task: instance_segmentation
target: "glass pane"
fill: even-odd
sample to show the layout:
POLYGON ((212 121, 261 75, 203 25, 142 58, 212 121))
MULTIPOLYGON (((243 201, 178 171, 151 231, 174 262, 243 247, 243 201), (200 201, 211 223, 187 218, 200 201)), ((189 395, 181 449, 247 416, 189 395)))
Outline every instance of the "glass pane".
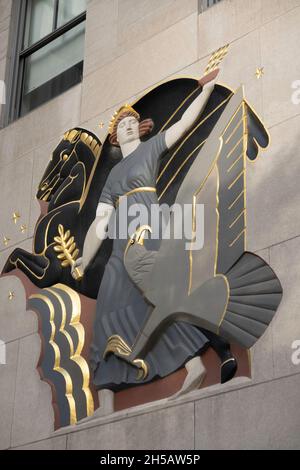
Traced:
POLYGON ((24 48, 28 47, 52 32, 53 28, 54 13, 55 5, 55 0, 32 0, 28 2, 28 7, 26 15, 26 22, 24 42, 24 48))
POLYGON ((59 27, 66 23, 86 10, 86 5, 87 1, 85 0, 59 0, 58 12, 58 16, 57 27, 59 27))
POLYGON ((67 32, 27 58, 25 62, 24 87, 23 92, 25 95, 33 91, 53 78, 58 76, 83 60, 84 54, 85 21, 78 25, 67 32))

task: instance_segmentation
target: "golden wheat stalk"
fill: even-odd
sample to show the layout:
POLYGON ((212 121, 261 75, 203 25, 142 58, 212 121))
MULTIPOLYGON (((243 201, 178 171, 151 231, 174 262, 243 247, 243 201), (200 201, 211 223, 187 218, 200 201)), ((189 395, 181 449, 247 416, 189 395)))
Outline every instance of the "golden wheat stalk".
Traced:
POLYGON ((205 70, 204 76, 216 69, 227 54, 229 49, 229 44, 226 44, 226 45, 220 48, 216 51, 213 53, 205 70))
MULTIPOLYGON (((71 234, 70 230, 65 231, 63 225, 59 224, 58 229, 59 236, 53 237, 56 244, 54 247, 54 251, 58 253, 57 257, 61 262, 61 266, 64 268, 69 266, 74 267, 76 263, 76 258, 77 260, 79 254, 79 250, 76 246, 75 238, 71 234)), ((73 273, 73 275, 76 280, 80 280, 83 276, 83 274, 79 267, 75 267, 73 273)))

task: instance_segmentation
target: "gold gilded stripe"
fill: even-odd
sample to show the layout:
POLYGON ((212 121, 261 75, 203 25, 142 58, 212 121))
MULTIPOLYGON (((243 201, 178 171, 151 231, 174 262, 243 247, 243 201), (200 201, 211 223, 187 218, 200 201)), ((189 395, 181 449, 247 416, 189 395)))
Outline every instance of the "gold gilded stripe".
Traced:
POLYGON ((49 340, 49 343, 52 347, 54 351, 55 359, 53 370, 54 370, 61 374, 64 378, 66 387, 65 396, 67 400, 69 405, 70 415, 70 424, 76 424, 77 420, 76 409, 75 401, 73 395, 73 386, 72 379, 69 373, 65 369, 60 366, 61 357, 60 350, 54 339, 56 334, 56 329, 54 321, 55 314, 55 310, 53 304, 49 298, 44 295, 40 294, 35 294, 31 296, 30 295, 29 299, 38 299, 43 301, 47 306, 49 310, 50 316, 49 320, 51 328, 51 336, 49 340))
POLYGON ((228 208, 228 210, 231 210, 234 206, 236 203, 241 197, 244 193, 245 190, 243 190, 237 197, 233 202, 228 208))
POLYGON ((127 197, 135 193, 142 192, 156 192, 156 188, 154 187, 140 187, 132 190, 119 197, 118 202, 117 200, 117 205, 119 205, 121 199, 125 197, 127 197))
POLYGON ((197 146, 195 147, 191 153, 187 156, 183 162, 179 167, 167 184, 161 193, 158 199, 160 200, 171 184, 180 172, 187 162, 196 151, 206 143, 206 140, 202 142, 197 146))
POLYGON ((238 129, 243 121, 244 118, 242 117, 231 133, 227 139, 226 138, 225 144, 227 145, 234 135, 235 133, 238 129))
POLYGON ((71 319, 69 325, 75 329, 77 333, 78 339, 78 344, 76 349, 70 359, 76 363, 77 363, 81 370, 83 378, 82 390, 86 397, 87 409, 87 416, 91 416, 94 412, 94 402, 92 394, 89 386, 90 384, 90 372, 89 367, 86 361, 82 356, 82 352, 85 342, 85 329, 80 321, 81 313, 81 303, 80 298, 77 292, 63 284, 57 284, 55 287, 59 288, 67 294, 71 300, 72 304, 72 314, 71 319))
POLYGON ((246 211, 246 208, 244 209, 243 210, 231 224, 229 227, 231 229, 236 223, 240 218, 246 211))
POLYGON ((171 162, 182 147, 184 144, 194 132, 206 122, 215 112, 228 102, 233 95, 234 94, 231 94, 222 102, 210 113, 201 121, 198 123, 196 127, 192 129, 189 133, 184 139, 176 150, 172 155, 170 159, 166 164, 160 173, 157 179, 157 184, 171 162))
POLYGON ((233 163, 229 168, 227 171, 227 173, 231 173, 230 172, 234 167, 236 164, 237 163, 243 158, 244 154, 243 152, 233 163))
POLYGON ((229 246, 231 249, 232 245, 233 247, 234 245, 246 231, 246 226, 241 233, 237 236, 229 246))
POLYGON ((226 157, 228 159, 229 159, 239 145, 243 142, 244 138, 244 136, 241 137, 241 138, 236 144, 230 152, 226 157))
POLYGON ((244 173, 244 168, 241 172, 235 179, 228 187, 228 190, 231 190, 232 188, 244 173))

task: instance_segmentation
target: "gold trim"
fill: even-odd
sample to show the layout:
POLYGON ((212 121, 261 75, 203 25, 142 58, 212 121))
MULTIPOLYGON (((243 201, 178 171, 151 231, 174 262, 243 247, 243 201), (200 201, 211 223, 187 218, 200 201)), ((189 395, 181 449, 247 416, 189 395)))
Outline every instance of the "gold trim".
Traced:
POLYGON ((229 227, 231 229, 240 218, 244 213, 245 213, 246 209, 245 207, 243 210, 236 218, 231 224, 229 227))
MULTIPOLYGON (((236 117, 242 107, 242 101, 228 122, 226 126, 223 131, 223 137, 236 117)), ((236 91, 234 91, 230 97, 233 97, 231 96, 235 95, 236 91)))
POLYGON ((224 361, 220 366, 221 369, 224 365, 225 365, 230 362, 236 362, 236 360, 233 356, 232 358, 230 358, 224 361))
POLYGON ((197 87, 184 99, 178 107, 172 114, 166 122, 162 127, 159 132, 162 132, 177 113, 183 106, 188 100, 189 99, 199 90, 199 87, 197 87))
MULTIPOLYGON (((72 314, 71 319, 69 325, 74 328, 77 334, 78 338, 78 344, 76 349, 74 352, 74 344, 72 350, 73 352, 70 357, 71 360, 77 363, 82 372, 83 380, 82 390, 86 396, 87 408, 87 416, 91 416, 94 412, 94 402, 92 394, 89 386, 90 384, 90 370, 88 364, 81 354, 85 343, 85 329, 80 321, 81 313, 81 303, 79 294, 75 291, 67 286, 62 284, 58 284, 53 287, 60 289, 68 295, 71 300, 72 306, 72 314)), ((51 291, 53 294, 58 296, 60 304, 65 306, 63 300, 59 294, 53 292, 51 288, 47 290, 51 291)), ((73 343, 72 338, 70 338, 72 342, 73 343)))
POLYGON ((218 253, 219 247, 219 233, 220 217, 219 206, 220 200, 219 196, 220 184, 220 180, 219 169, 218 165, 216 165, 217 173, 217 179, 216 200, 216 214, 217 218, 216 223, 216 241, 215 250, 214 271, 214 276, 218 275, 217 274, 218 253))
POLYGON ((9 301, 12 301, 15 296, 15 295, 14 291, 9 291, 8 297, 9 301))
POLYGON ((5 236, 3 238, 3 242, 4 246, 8 246, 9 242, 11 241, 10 238, 9 238, 5 236))
POLYGON ((257 79, 258 79, 258 80, 262 78, 265 72, 264 71, 264 67, 257 67, 255 74, 257 79))
POLYGON ((240 173, 228 187, 227 189, 229 190, 233 189, 232 188, 244 173, 245 169, 243 167, 243 169, 240 173))
POLYGON ((216 155, 213 161, 205 178, 201 184, 196 190, 193 195, 192 210, 192 229, 193 241, 191 242, 191 246, 189 252, 189 278, 188 295, 190 295, 192 289, 193 273, 193 254, 192 245, 194 242, 194 235, 196 231, 196 213, 195 208, 198 194, 200 193, 207 180, 211 174, 215 167, 219 157, 223 148, 223 138, 221 135, 219 138, 220 142, 219 143, 219 147, 216 155))
POLYGON ((242 235, 242 234, 246 232, 246 226, 240 233, 233 241, 229 246, 230 248, 239 240, 242 235))
MULTIPOLYGON (((103 354, 103 359, 105 360, 107 356, 111 353, 116 355, 117 357, 122 358, 128 357, 132 353, 132 349, 129 346, 123 339, 120 335, 113 335, 108 338, 105 350, 103 354)), ((149 372, 148 365, 144 360, 140 359, 136 359, 129 362, 133 365, 139 369, 137 380, 145 379, 149 372)))
POLYGON ((15 225, 16 223, 17 225, 18 218, 19 220, 21 216, 19 212, 18 211, 14 211, 16 212, 13 212, 12 219, 15 225))
MULTIPOLYGON (((219 203, 220 181, 220 179, 219 168, 217 164, 217 183, 216 206, 217 219, 216 242, 216 249, 214 267, 214 274, 216 277, 217 273, 217 269, 219 256, 219 228, 220 222, 219 203)), ((234 113, 225 127, 222 133, 222 139, 236 117, 240 111, 243 105, 243 101, 238 107, 234 113)), ((232 204, 230 208, 232 208, 239 198, 241 196, 238 196, 238 198, 232 204)), ((243 89, 243 97, 244 95, 244 87, 243 89)), ((236 91, 235 92, 234 90, 233 95, 235 95, 236 91)), ((228 154, 226 158, 227 160, 228 158, 228 154)), ((243 116, 242 114, 242 118, 243 120, 243 116)))
POLYGON ((114 113, 110 121, 108 131, 109 134, 112 134, 115 124, 117 120, 123 113, 130 112, 134 114, 137 120, 140 120, 140 116, 138 112, 134 109, 133 108, 130 104, 126 103, 126 104, 120 107, 119 110, 114 113))
POLYGON ((189 153, 189 154, 182 163, 173 175, 163 190, 158 198, 159 201, 171 184, 176 178, 177 176, 188 161, 193 154, 201 147, 206 143, 206 140, 202 142, 199 145, 194 148, 192 152, 189 153))
MULTIPOLYGON (((264 152, 265 151, 270 147, 271 143, 271 137, 270 133, 268 129, 265 125, 263 121, 259 116, 258 114, 254 109, 249 103, 245 97, 244 99, 244 103, 252 112, 256 117, 265 131, 268 137, 268 145, 265 147, 261 147, 258 143, 254 137, 254 140, 258 147, 258 151, 260 151, 264 152)), ((248 163, 255 163, 256 161, 256 159, 252 160, 248 158, 248 155, 247 158, 248 163)), ((257 157, 258 155, 259 157, 259 152, 258 153, 257 157)), ((247 114, 246 112, 246 116, 247 118, 247 114)))
POLYGON ((215 70, 228 53, 230 44, 229 43, 219 48, 214 52, 212 54, 209 60, 209 62, 205 70, 204 75, 206 75, 215 70))
POLYGON ((237 197, 233 202, 228 208, 228 210, 231 210, 236 203, 238 201, 245 191, 245 188, 237 197))
POLYGON ((72 379, 69 373, 65 369, 61 367, 60 363, 61 359, 60 350, 54 339, 56 334, 56 329, 54 321, 55 314, 55 310, 53 304, 49 298, 44 295, 40 294, 34 294, 29 297, 29 299, 38 299, 43 301, 48 306, 50 316, 49 321, 51 328, 51 335, 49 340, 49 344, 53 347, 55 358, 53 370, 61 374, 64 378, 66 386, 66 391, 65 395, 69 405, 70 415, 70 424, 75 424, 77 421, 76 406, 75 401, 73 395, 73 386, 72 379))
POLYGON ((196 127, 192 128, 188 135, 185 138, 173 154, 160 173, 156 181, 157 182, 159 182, 160 178, 176 155, 191 135, 203 124, 219 109, 227 102, 229 101, 232 96, 233 95, 230 95, 222 102, 210 113, 201 121, 200 121, 196 127))
POLYGON ((79 175, 77 173, 77 175, 72 177, 72 176, 68 175, 70 176, 67 177, 71 179, 67 185, 63 187, 63 188, 56 197, 54 201, 54 204, 56 204, 59 198, 64 192, 73 182, 79 175))
POLYGON ((227 290, 227 299, 221 319, 218 326, 217 332, 218 336, 220 333, 220 329, 225 317, 227 310, 229 302, 230 296, 230 286, 228 280, 226 276, 222 274, 219 274, 215 277, 222 277, 224 280, 226 284, 227 290))
POLYGON ((244 136, 241 137, 241 138, 235 145, 231 150, 227 156, 226 155, 226 159, 229 159, 232 155, 234 152, 243 141, 244 136))
MULTIPOLYGON (((244 180, 244 206, 245 210, 244 215, 244 225, 245 229, 244 244, 244 249, 246 252, 247 242, 247 233, 246 229, 247 225, 247 201, 246 192, 247 180, 246 176, 247 168, 246 161, 247 163, 247 158, 248 136, 248 123, 247 116, 246 103, 244 99, 243 104, 243 115, 244 119, 243 124, 244 128, 243 131, 244 141, 243 145, 244 155, 243 164, 244 172, 243 176, 244 180)), ((260 147, 258 144, 258 154, 259 152, 260 147)))
POLYGON ((231 139, 234 135, 235 133, 238 129, 240 125, 243 121, 244 117, 243 116, 235 127, 231 134, 230 135, 225 142, 226 146, 228 144, 231 139))
POLYGON ((18 262, 25 267, 25 269, 29 272, 37 279, 41 280, 43 279, 50 264, 50 262, 48 258, 46 258, 48 262, 48 265, 43 269, 44 273, 42 276, 39 276, 34 273, 20 258, 17 258, 16 261, 12 261, 11 257, 10 256, 9 260, 11 264, 18 268, 18 262))
POLYGON ((242 158, 244 157, 244 153, 242 153, 233 163, 229 168, 228 170, 227 168, 227 173, 231 173, 230 172, 234 167, 241 159, 242 158))
MULTIPOLYGON (((77 248, 74 236, 71 236, 70 230, 65 231, 65 230, 62 224, 59 224, 58 229, 59 236, 55 236, 54 240, 56 243, 53 250, 57 253, 57 258, 61 261, 61 265, 63 268, 68 267, 75 267, 76 263, 76 259, 78 258, 79 253, 79 249, 77 248)), ((76 280, 80 280, 82 277, 81 273, 79 272, 77 267, 76 276, 76 280)))
POLYGON ((156 192, 156 188, 154 187, 140 187, 132 190, 119 197, 116 203, 116 207, 117 206, 120 204, 121 199, 122 199, 131 195, 138 192, 156 192))
POLYGON ((144 246, 144 232, 146 231, 150 231, 148 232, 152 233, 152 228, 148 225, 141 225, 129 238, 127 244, 124 251, 123 259, 124 261, 130 246, 136 243, 142 246, 144 246))

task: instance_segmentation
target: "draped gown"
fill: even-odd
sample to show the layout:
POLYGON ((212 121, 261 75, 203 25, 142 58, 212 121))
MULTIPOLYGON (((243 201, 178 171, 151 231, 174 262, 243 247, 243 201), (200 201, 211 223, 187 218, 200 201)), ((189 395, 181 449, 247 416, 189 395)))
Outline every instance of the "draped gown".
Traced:
MULTIPOLYGON (((175 322, 165 330, 144 358, 149 367, 149 375, 142 381, 137 379, 137 369, 123 360, 112 354, 103 359, 103 354, 109 337, 113 335, 120 335, 125 342, 131 347, 135 340, 152 308, 130 278, 124 266, 124 252, 128 243, 129 236, 133 234, 137 227, 135 221, 137 216, 136 209, 142 207, 143 215, 150 216, 151 206, 159 203, 155 187, 161 157, 167 149, 165 141, 165 131, 140 144, 135 150, 115 166, 111 171, 101 194, 99 202, 113 205, 116 210, 115 215, 115 223, 116 235, 114 236, 112 253, 106 266, 98 294, 97 301, 93 341, 91 347, 91 364, 94 375, 94 384, 97 389, 108 388, 115 391, 131 386, 149 382, 156 378, 164 377, 180 368, 190 359, 204 350, 208 345, 208 340, 198 328, 183 322, 175 322), (126 230, 131 227, 130 233, 118 233, 125 214, 126 230)), ((146 248, 153 250, 159 250, 160 238, 154 239, 151 235, 145 241, 146 248)), ((165 290, 169 286, 166 279, 165 290)), ((151 220, 146 221, 151 226, 151 220)))

